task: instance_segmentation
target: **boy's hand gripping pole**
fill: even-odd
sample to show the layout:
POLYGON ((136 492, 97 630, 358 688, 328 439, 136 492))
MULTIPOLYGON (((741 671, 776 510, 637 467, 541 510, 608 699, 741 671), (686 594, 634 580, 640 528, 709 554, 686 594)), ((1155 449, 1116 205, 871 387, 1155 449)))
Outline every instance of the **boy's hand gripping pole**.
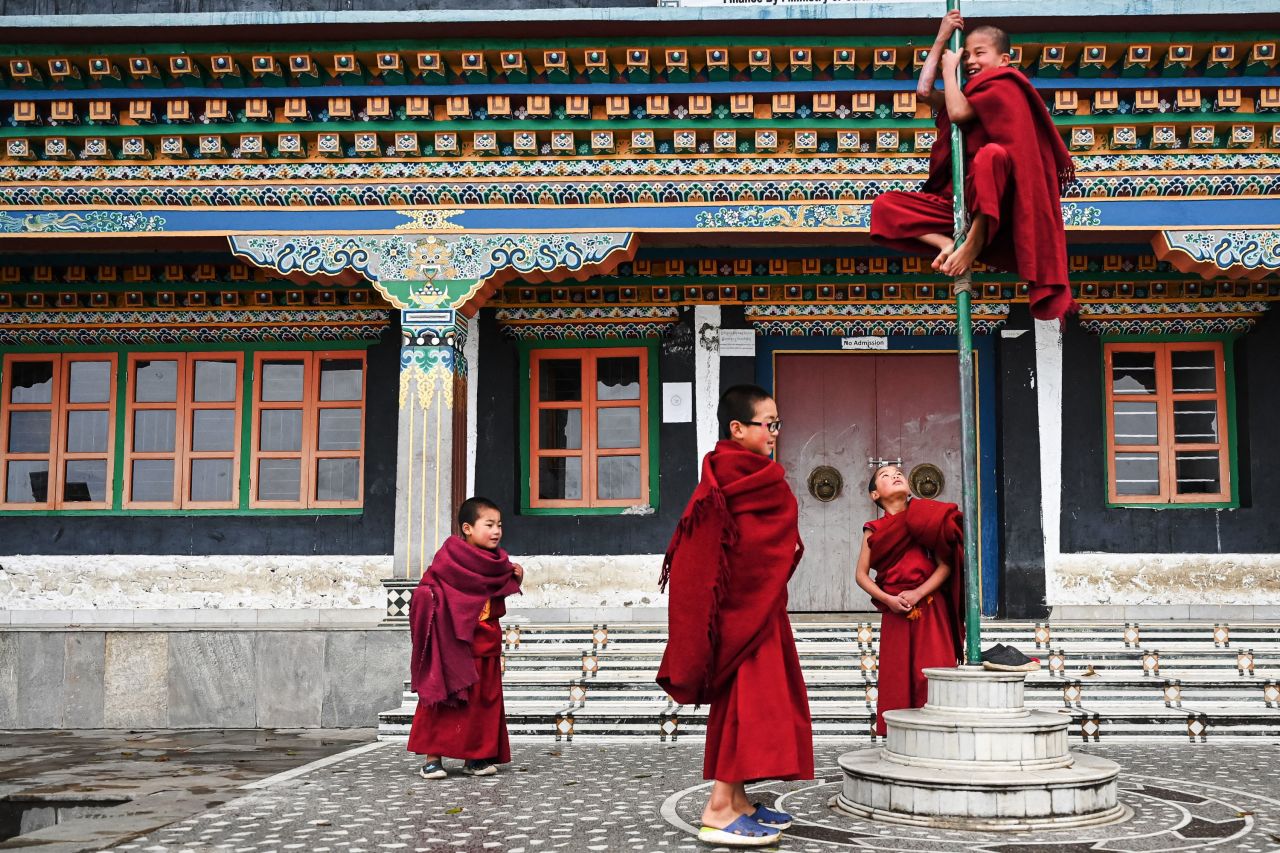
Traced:
MULTIPOLYGON (((971 313, 971 270, 967 269, 955 278, 953 287, 957 310, 958 359, 961 421, 962 507, 963 517, 965 601, 965 664, 981 666, 979 546, 978 540, 977 459, 975 392, 971 313)), ((954 240, 957 249, 968 233, 969 222, 965 201, 965 165, 963 132, 957 123, 951 123, 951 136, 954 240)), ((950 36, 950 49, 958 53, 963 50, 962 33, 956 29, 950 36)), ((959 0, 947 0, 947 11, 959 10, 959 0)), ((963 85, 963 67, 958 65, 956 85, 963 85)))

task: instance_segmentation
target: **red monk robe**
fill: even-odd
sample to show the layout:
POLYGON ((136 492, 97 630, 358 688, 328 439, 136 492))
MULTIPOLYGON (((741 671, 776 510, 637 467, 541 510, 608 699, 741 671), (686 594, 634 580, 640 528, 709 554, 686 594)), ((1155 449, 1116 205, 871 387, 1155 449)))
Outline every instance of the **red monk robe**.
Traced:
POLYGON ((483 760, 498 764, 509 763, 511 759, 503 696, 501 663, 502 637, 500 619, 505 613, 505 601, 493 598, 479 621, 472 639, 472 651, 478 680, 468 688, 465 704, 454 705, 419 702, 411 726, 407 749, 414 753, 462 759, 483 760))
MULTIPOLYGON (((1045 105, 1024 75, 1014 68, 1002 67, 987 70, 967 81, 963 92, 978 117, 964 126, 966 169, 965 201, 971 217, 981 213, 989 217, 986 248, 977 255, 982 263, 1012 271, 1028 282, 1031 313, 1038 319, 1060 319, 1077 311, 1068 282, 1065 233, 1061 210, 1061 192, 1074 178, 1074 165, 1045 105)), ((951 123, 943 108, 937 116, 938 137, 931 150, 929 176, 921 192, 888 191, 872 202, 870 232, 874 241, 903 252, 934 255, 938 250, 917 239, 928 233, 953 233, 951 166, 951 123)))
POLYGON ((892 612, 879 600, 873 602, 882 615, 880 635, 876 733, 882 737, 887 733, 883 713, 890 710, 922 707, 927 701, 927 681, 921 669, 932 667, 954 667, 962 655, 963 537, 958 508, 953 504, 917 498, 909 501, 905 510, 864 524, 864 529, 872 534, 867 543, 876 585, 891 596, 920 586, 934 573, 939 559, 951 567, 951 574, 941 587, 905 615, 892 612))
POLYGON ((505 597, 519 591, 520 585, 505 550, 480 548, 457 536, 451 536, 436 554, 411 599, 410 626, 412 640, 411 687, 420 696, 407 745, 409 752, 453 758, 505 763, 511 762, 502 691, 500 617, 505 614, 505 597))
POLYGON ((702 478, 681 519, 664 561, 662 586, 670 585, 669 639, 656 680, 679 704, 709 704, 703 778, 732 783, 769 779, 798 780, 814 778, 812 728, 805 685, 787 613, 787 583, 804 549, 799 539, 797 503, 777 462, 723 439, 703 461, 702 478))

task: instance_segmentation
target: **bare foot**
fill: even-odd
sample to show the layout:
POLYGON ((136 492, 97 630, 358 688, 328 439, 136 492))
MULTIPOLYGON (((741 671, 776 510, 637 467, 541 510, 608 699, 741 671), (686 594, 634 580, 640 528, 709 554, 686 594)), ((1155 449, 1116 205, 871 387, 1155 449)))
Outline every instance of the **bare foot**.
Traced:
POLYGON ((955 250, 949 245, 941 249, 935 259, 932 261, 931 266, 935 271, 943 271, 944 266, 955 250))
MULTIPOLYGON (((743 812, 733 807, 712 809, 709 804, 702 813, 701 822, 703 826, 722 829, 734 822, 743 812)), ((751 810, 744 812, 749 814, 751 810)))
POLYGON ((970 270, 981 248, 979 243, 971 232, 964 242, 944 259, 941 265, 935 267, 943 274, 952 277, 956 277, 970 270))

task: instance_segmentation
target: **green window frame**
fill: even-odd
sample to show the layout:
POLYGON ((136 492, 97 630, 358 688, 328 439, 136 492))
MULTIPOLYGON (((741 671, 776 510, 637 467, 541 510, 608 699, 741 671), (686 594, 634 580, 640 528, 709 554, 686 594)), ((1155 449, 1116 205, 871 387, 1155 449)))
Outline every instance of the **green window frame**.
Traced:
MULTIPOLYGON (((342 341, 307 347, 291 342, 268 342, 212 344, 177 344, 119 347, 102 345, 79 347, 73 350, 54 347, 0 347, 0 385, 4 378, 2 373, 7 356, 58 356, 64 359, 99 354, 115 355, 115 371, 112 407, 114 422, 110 460, 111 492, 109 505, 86 509, 0 509, 0 516, 215 516, 358 515, 364 512, 362 487, 359 505, 295 507, 255 506, 252 496, 252 473, 255 456, 252 452, 255 381, 255 356, 277 352, 288 353, 336 354, 368 351, 372 341, 342 341), (176 353, 189 355, 238 353, 243 355, 238 424, 239 437, 235 470, 238 480, 235 506, 215 508, 182 507, 145 508, 129 507, 125 487, 127 418, 133 410, 128 401, 130 355, 176 353)), ((0 398, 0 418, 8 418, 8 401, 0 398)), ((362 471, 368 442, 360 451, 362 471)), ((364 371, 366 386, 368 381, 367 359, 364 371)))
POLYGON ((1216 509, 1239 507, 1238 447, 1236 429, 1234 345, 1238 335, 1216 335, 1105 335, 1101 336, 1104 455, 1104 501, 1107 508, 1216 509), (1178 491, 1180 456, 1211 452, 1219 455, 1219 491, 1199 499, 1193 491, 1178 491), (1201 407, 1216 404, 1222 423, 1217 426, 1217 439, 1206 444, 1182 441, 1174 422, 1178 406, 1201 407), (1178 389, 1173 381, 1176 356, 1200 355, 1213 353, 1220 383, 1211 390, 1178 389), (1119 469, 1119 456, 1139 457, 1145 454, 1156 460, 1158 483, 1152 494, 1122 494, 1120 485, 1125 473, 1119 469), (1117 357, 1128 355, 1135 366, 1134 356, 1152 355, 1149 369, 1155 375, 1146 393, 1125 393, 1115 386, 1118 367, 1112 364, 1117 357), (1157 424, 1131 430, 1141 435, 1128 435, 1121 441, 1122 428, 1116 424, 1121 415, 1157 424), (1146 430, 1152 431, 1151 441, 1140 441, 1146 430), (1134 411, 1118 412, 1122 406, 1134 411), (1147 410, 1137 411, 1145 403, 1147 410))
POLYGON ((646 505, 656 510, 659 505, 659 449, 660 397, 658 364, 661 343, 655 338, 611 340, 570 339, 550 341, 520 341, 519 346, 519 427, 520 511, 522 515, 539 516, 605 516, 626 514, 636 505, 646 505), (645 349, 644 381, 646 387, 643 400, 646 438, 641 448, 647 468, 647 498, 626 505, 591 506, 588 498, 573 506, 539 506, 532 498, 533 469, 538 455, 532 445, 533 428, 532 415, 535 406, 532 367, 536 354, 541 357, 559 350, 591 350, 600 352, 595 358, 607 357, 607 350, 645 349))

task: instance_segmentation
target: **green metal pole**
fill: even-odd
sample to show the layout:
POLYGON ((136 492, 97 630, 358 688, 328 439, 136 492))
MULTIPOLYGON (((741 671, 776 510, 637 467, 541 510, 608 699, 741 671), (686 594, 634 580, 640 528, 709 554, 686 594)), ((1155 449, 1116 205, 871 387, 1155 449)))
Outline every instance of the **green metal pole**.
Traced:
MULTIPOLYGON (((964 522, 965 634, 965 663, 972 665, 981 665, 979 558, 977 527, 978 523, 976 415, 971 313, 971 272, 965 271, 955 279, 954 285, 957 313, 959 395, 961 418, 962 509, 964 522)), ((963 241, 968 229, 968 216, 964 199, 965 173, 963 135, 958 125, 953 123, 951 127, 954 238, 957 246, 963 241)), ((961 32, 955 30, 950 37, 950 48, 958 53, 963 49, 961 32)), ((947 0, 948 12, 959 8, 959 0, 947 0)), ((963 85, 963 68, 957 68, 957 83, 963 85)))

